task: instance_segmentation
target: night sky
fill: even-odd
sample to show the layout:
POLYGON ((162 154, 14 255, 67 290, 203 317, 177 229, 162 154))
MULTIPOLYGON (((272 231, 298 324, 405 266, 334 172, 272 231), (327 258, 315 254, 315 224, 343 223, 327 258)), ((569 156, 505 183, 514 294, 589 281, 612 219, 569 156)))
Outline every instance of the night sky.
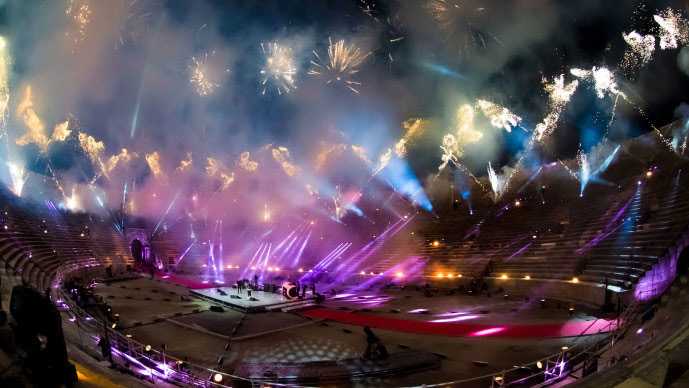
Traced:
MULTIPOLYGON (((11 84, 13 91, 32 84, 37 106, 48 128, 69 116, 82 130, 105 142, 107 155, 125 147, 143 152, 159 150, 170 168, 186 153, 218 155, 229 162, 240 152, 270 143, 288 146, 296 160, 304 164, 322 142, 362 144, 374 158, 401 135, 400 123, 413 116, 432 120, 433 128, 412 146, 408 158, 420 180, 436 170, 440 160, 439 141, 451 126, 458 105, 481 97, 505 106, 523 118, 522 126, 530 131, 547 114, 548 100, 541 81, 563 74, 571 81, 570 67, 606 66, 614 71, 621 89, 637 107, 621 102, 609 132, 613 142, 649 131, 652 125, 662 126, 674 120, 685 97, 689 79, 677 61, 688 49, 656 50, 652 61, 637 71, 625 72, 619 66, 627 46, 621 33, 635 30, 645 35, 659 32, 652 16, 668 7, 687 13, 685 1, 515 0, 464 1, 464 12, 445 23, 434 18, 428 7, 433 1, 276 0, 272 1, 151 0, 127 1, 73 0, 91 5, 92 20, 81 43, 73 46, 63 37, 74 32, 74 24, 64 15, 68 1, 38 0, 0 0, 0 31, 11 43, 13 58, 11 84), (371 53, 357 74, 359 95, 307 75, 314 50, 325 55, 329 38, 346 40, 371 53), (259 44, 276 40, 293 46, 299 69, 295 90, 287 95, 261 94, 259 69, 264 60, 259 44), (208 53, 226 69, 215 93, 200 99, 188 83, 190 60, 208 53), (643 118, 636 107, 648 114, 643 118)), ((574 157, 580 145, 586 151, 600 142, 611 114, 612 98, 598 99, 590 86, 582 82, 540 158, 546 161, 574 157)), ((490 148, 467 149, 464 162, 473 171, 483 176, 488 160, 495 165, 512 165, 530 134, 517 129, 492 136, 490 148)), ((61 172, 88 171, 88 163, 72 141, 51 146, 49 156, 61 172)), ((34 146, 18 149, 33 171, 42 172, 46 167, 34 146)), ((21 124, 11 117, 9 130, 14 136, 22 132, 21 124)), ((88 178, 91 171, 77 173, 88 178)))

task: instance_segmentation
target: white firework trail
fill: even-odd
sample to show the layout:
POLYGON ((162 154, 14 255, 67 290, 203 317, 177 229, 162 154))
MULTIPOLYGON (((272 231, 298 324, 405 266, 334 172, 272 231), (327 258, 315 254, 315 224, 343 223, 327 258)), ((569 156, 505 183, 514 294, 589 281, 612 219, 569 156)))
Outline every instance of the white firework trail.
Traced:
POLYGON ((575 172, 568 166, 567 166, 565 162, 561 160, 558 160, 558 162, 565 170, 569 175, 577 181, 579 181, 579 175, 575 172))
POLYGON ((561 114, 571 99, 578 87, 579 83, 576 79, 569 83, 565 84, 564 78, 564 74, 554 78, 552 82, 543 81, 544 89, 549 94, 549 112, 540 124, 535 127, 534 133, 530 142, 530 147, 537 141, 542 141, 550 135, 555 129, 558 123, 561 114))
POLYGON ((11 161, 6 163, 9 171, 11 183, 10 189, 17 197, 21 197, 23 191, 24 185, 27 179, 27 175, 24 166, 19 164, 11 161))
POLYGON ((506 191, 508 186, 505 177, 498 175, 493 168, 489 161, 487 170, 489 179, 493 193, 494 197, 494 201, 497 202, 503 195, 506 191))

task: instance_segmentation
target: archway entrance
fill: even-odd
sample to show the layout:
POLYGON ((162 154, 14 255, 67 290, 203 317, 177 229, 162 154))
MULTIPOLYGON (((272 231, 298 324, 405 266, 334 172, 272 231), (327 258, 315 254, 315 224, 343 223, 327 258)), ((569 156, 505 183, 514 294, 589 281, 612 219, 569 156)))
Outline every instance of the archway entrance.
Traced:
POLYGON ((130 247, 132 256, 138 264, 139 263, 143 263, 144 261, 144 256, 143 245, 139 239, 135 239, 131 242, 130 247))

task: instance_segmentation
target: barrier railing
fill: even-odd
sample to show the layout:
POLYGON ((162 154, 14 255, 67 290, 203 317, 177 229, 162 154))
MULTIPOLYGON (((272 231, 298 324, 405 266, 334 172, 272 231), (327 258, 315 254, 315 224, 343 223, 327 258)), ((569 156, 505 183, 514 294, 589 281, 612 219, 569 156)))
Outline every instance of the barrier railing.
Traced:
POLYGON ((58 298, 56 302, 58 306, 68 317, 68 322, 64 322, 66 336, 70 336, 70 342, 86 352, 98 358, 108 358, 103 355, 101 347, 101 340, 107 337, 112 358, 112 363, 118 368, 129 371, 141 378, 153 382, 161 380, 185 386, 206 387, 230 387, 234 385, 243 384, 247 386, 276 387, 295 386, 290 384, 270 383, 254 380, 193 364, 170 355, 161 350, 140 342, 107 326, 104 322, 100 321, 78 306, 63 289, 58 289, 54 291, 58 298))
POLYGON ((598 333, 589 333, 590 328, 598 321, 595 320, 575 338, 570 346, 563 346, 560 351, 543 358, 505 370, 475 377, 433 384, 422 384, 423 387, 475 386, 498 387, 515 385, 544 387, 561 381, 584 369, 592 360, 596 360, 604 353, 612 349, 620 337, 624 335, 638 313, 638 303, 636 302, 627 308, 622 315, 598 330, 598 333), (604 336, 592 343, 579 342, 583 339, 596 334, 604 336))
MULTIPOLYGON (((250 379, 194 364, 167 354, 160 349, 156 349, 114 329, 91 315, 76 304, 65 290, 57 286, 54 290, 58 307, 69 317, 66 325, 65 335, 71 335, 71 343, 78 346, 84 351, 99 358, 103 358, 100 341, 107 336, 110 346, 113 364, 119 368, 130 371, 139 377, 154 382, 158 379, 184 386, 209 387, 229 387, 236 385, 271 387, 297 386, 298 385, 267 382, 262 379, 250 379)), ((638 314, 638 303, 634 302, 617 319, 598 329, 597 334, 589 331, 599 320, 594 321, 576 337, 570 345, 551 355, 513 368, 476 377, 433 384, 424 384, 423 387, 447 387, 467 384, 490 387, 496 387, 517 384, 531 386, 545 386, 564 379, 584 368, 587 363, 614 347, 617 339, 625 333, 631 323, 638 314), (604 336, 592 343, 581 340, 592 335, 604 336)))

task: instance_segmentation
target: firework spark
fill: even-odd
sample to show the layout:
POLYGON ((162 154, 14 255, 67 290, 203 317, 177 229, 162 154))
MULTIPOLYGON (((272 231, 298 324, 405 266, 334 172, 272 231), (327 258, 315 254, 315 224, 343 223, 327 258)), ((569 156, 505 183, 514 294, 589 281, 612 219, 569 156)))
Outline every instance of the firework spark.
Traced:
POLYGON ((371 165, 371 161, 368 156, 368 154, 365 148, 359 145, 351 145, 351 149, 353 154, 367 165, 369 166, 371 165))
POLYGON ((88 32, 88 27, 91 21, 92 11, 88 0, 69 0, 67 7, 65 10, 65 15, 70 18, 73 24, 73 28, 65 34, 73 43, 73 51, 77 50, 79 45, 86 39, 88 32))
POLYGON ((493 168, 489 161, 487 171, 494 197, 494 201, 497 202, 502 196, 506 191, 508 187, 507 182, 504 176, 498 175, 493 168))
POLYGON ((193 162, 192 153, 187 151, 185 159, 182 159, 179 164, 179 165, 176 169, 176 171, 181 172, 185 172, 191 169, 193 162))
POLYGON ((93 137, 85 133, 81 132, 77 135, 82 148, 86 153, 89 158, 93 161, 100 158, 101 155, 105 148, 103 141, 98 141, 93 137))
POLYGON ((449 163, 452 162, 455 164, 459 164, 460 148, 456 138, 453 134, 446 134, 443 138, 440 148, 442 152, 441 159, 441 163, 437 170, 441 171, 446 168, 449 163))
POLYGON ((259 165, 258 162, 254 161, 251 159, 251 155, 249 151, 246 151, 241 153, 238 162, 239 167, 248 172, 254 172, 258 169, 259 165))
POLYGON ((145 159, 150 170, 153 174, 154 178, 158 179, 159 178, 164 178, 165 175, 162 169, 160 159, 160 155, 158 151, 154 151, 145 155, 145 159))
POLYGON ((80 146, 94 166, 98 167, 100 174, 96 173, 92 182, 96 180, 101 174, 108 178, 107 168, 102 160, 102 155, 105 149, 104 143, 85 133, 79 131, 78 138, 80 146))
POLYGON ((290 152, 287 147, 279 146, 279 147, 273 148, 271 152, 274 160, 279 164, 285 173, 289 176, 295 176, 299 170, 297 166, 291 162, 290 152))
POLYGON ((235 178, 234 172, 228 172, 230 173, 221 172, 219 176, 221 183, 220 191, 224 191, 234 182, 235 178))
POLYGON ((6 126, 7 122, 8 110, 10 98, 10 87, 9 80, 11 60, 8 44, 4 37, 0 37, 0 137, 7 136, 7 130, 6 126))
POLYGON ((17 115, 22 118, 27 130, 23 135, 16 140, 16 144, 22 146, 29 144, 36 144, 42 152, 46 152, 50 140, 45 132, 45 127, 42 121, 34 109, 31 86, 27 86, 22 99, 16 109, 17 115))
POLYGON ((628 73, 643 66, 650 62, 655 51, 656 39, 654 35, 642 35, 635 31, 631 31, 630 33, 623 33, 622 35, 624 40, 627 44, 628 48, 622 60, 622 66, 628 73))
POLYGON ((586 182, 590 179, 591 171, 589 162, 586 153, 582 150, 580 145, 576 158, 579 169, 578 181, 582 182, 586 182))
POLYGON ((107 174, 109 174, 119 165, 123 164, 127 164, 133 159, 139 156, 135 153, 130 153, 126 148, 122 148, 119 154, 115 154, 109 157, 105 165, 107 174))
POLYGON ((681 14, 681 13, 670 8, 667 8, 659 14, 653 16, 654 20, 659 25, 659 45, 662 50, 671 49, 675 49, 679 47, 679 45, 686 45, 689 41, 689 24, 685 18, 681 14))
POLYGON ((492 126, 499 129, 504 129, 508 132, 511 132, 512 128, 518 126, 522 119, 521 118, 504 107, 488 101, 479 99, 476 105, 490 121, 492 126))
POLYGON ((230 171, 223 163, 216 159, 208 156, 207 160, 207 164, 205 169, 206 173, 209 177, 213 177, 219 179, 221 183, 219 191, 224 191, 234 182, 235 178, 234 172, 230 171))
POLYGON ((483 137, 483 133, 474 128, 475 109, 469 104, 460 105, 457 110, 455 118, 455 129, 454 133, 449 133, 444 136, 440 148, 442 152, 441 159, 441 163, 438 169, 440 173, 450 162, 455 166, 464 170, 467 169, 459 162, 464 153, 465 146, 471 144, 479 142, 483 137))
POLYGON ((65 195, 64 200, 64 207, 70 211, 74 212, 82 210, 81 202, 79 197, 76 191, 76 186, 73 186, 71 190, 71 195, 65 195))
POLYGON ((69 120, 67 120, 61 123, 60 123, 55 126, 50 139, 50 142, 61 142, 66 140, 72 132, 69 128, 69 120))
POLYGON ((456 133, 457 140, 461 148, 462 147, 468 144, 475 143, 481 140, 483 136, 483 133, 474 129, 474 123, 475 113, 474 109, 471 105, 465 104, 459 107, 456 114, 456 133))
POLYGON ((330 159, 336 156, 340 155, 346 151, 348 146, 345 144, 331 144, 322 149, 316 156, 314 166, 316 170, 321 170, 327 163, 330 159))
MULTIPOLYGON (((579 177, 580 175, 578 174, 569 167, 564 161, 560 160, 558 160, 558 162, 565 170, 571 177, 578 181, 579 181, 579 177)), ((577 161, 579 164, 579 161, 577 157, 577 161)))
POLYGON ((10 174, 11 184, 10 190, 18 197, 22 197, 23 188, 27 178, 27 175, 23 165, 11 161, 6 163, 10 174))
POLYGON ((391 148, 387 148, 379 157, 378 162, 376 167, 372 175, 375 176, 387 167, 392 159, 393 154, 393 150, 391 148))
POLYGON ((343 200, 341 191, 339 186, 336 186, 336 190, 332 197, 334 208, 334 216, 339 223, 346 213, 346 209, 342 205, 343 200))
POLYGON ((293 55, 293 50, 289 47, 281 45, 275 41, 270 43, 261 43, 261 48, 265 58, 265 62, 263 67, 260 71, 261 77, 262 94, 265 95, 268 86, 272 85, 278 94, 288 93, 292 90, 296 88, 296 81, 297 69, 296 62, 293 55))
POLYGON ((428 125, 428 121, 421 119, 417 118, 415 119, 409 119, 403 122, 402 126, 405 132, 402 137, 395 145, 394 149, 396 155, 400 158, 404 158, 407 153, 407 145, 414 139, 422 134, 426 129, 428 125))
POLYGON ((572 68, 569 73, 578 78, 592 81, 598 98, 603 99, 605 96, 610 95, 626 99, 626 95, 621 91, 620 91, 616 81, 614 73, 605 67, 597 67, 595 66, 590 70, 576 68, 572 68))
POLYGON ((566 85, 564 81, 564 75, 560 75, 551 82, 544 81, 544 90, 549 94, 549 112, 543 120, 535 127, 534 134, 531 143, 535 141, 542 141, 550 135, 555 130, 561 114, 580 84, 576 79, 566 85))
POLYGON ((203 97, 212 95, 220 86, 224 74, 229 72, 229 68, 223 68, 213 60, 215 56, 215 51, 214 51, 204 53, 198 58, 194 56, 191 60, 191 63, 189 68, 190 76, 189 80, 198 95, 203 97))
POLYGON ((341 84, 353 92, 359 94, 358 87, 362 84, 354 79, 355 75, 359 72, 360 67, 370 54, 370 52, 365 53, 354 44, 348 44, 343 40, 333 42, 329 37, 328 57, 326 62, 321 58, 317 51, 313 51, 315 59, 311 61, 311 67, 307 74, 322 78, 326 84, 341 84))
POLYGON ((368 167, 370 167, 372 163, 365 148, 359 145, 350 145, 343 143, 336 144, 330 144, 325 146, 315 157, 314 166, 316 170, 320 170, 324 168, 330 160, 343 154, 349 150, 353 155, 364 163, 368 167))

